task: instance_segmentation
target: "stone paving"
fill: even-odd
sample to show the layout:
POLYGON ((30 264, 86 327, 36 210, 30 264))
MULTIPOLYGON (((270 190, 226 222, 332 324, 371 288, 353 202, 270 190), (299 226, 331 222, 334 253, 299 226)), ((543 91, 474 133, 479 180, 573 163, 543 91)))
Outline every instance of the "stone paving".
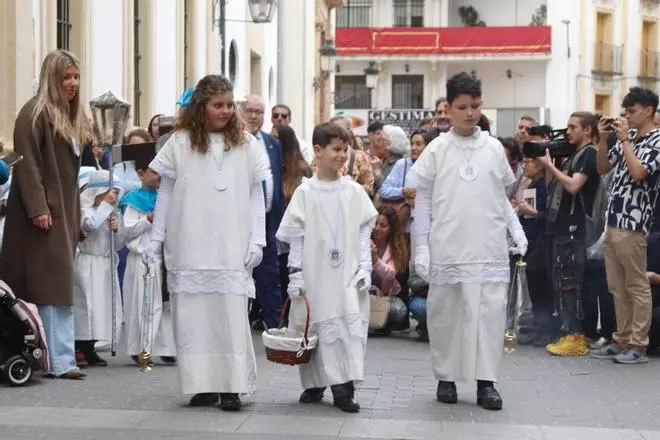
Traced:
POLYGON ((227 414, 215 408, 186 408, 187 398, 178 394, 176 368, 158 365, 148 374, 139 373, 123 353, 111 359, 108 368, 88 368, 89 378, 84 381, 49 380, 38 376, 28 388, 0 387, 0 440, 26 439, 71 440, 141 439, 315 440, 338 439, 397 439, 590 440, 660 440, 660 410, 656 389, 659 382, 660 359, 656 358, 646 365, 626 366, 585 358, 552 358, 541 349, 523 347, 504 358, 500 388, 505 406, 502 412, 487 412, 475 406, 475 384, 459 384, 459 404, 447 406, 435 401, 435 382, 432 376, 427 345, 413 340, 404 334, 387 338, 371 338, 368 347, 367 375, 357 394, 363 409, 358 415, 346 415, 331 406, 329 392, 325 403, 311 406, 297 404, 300 390, 296 368, 271 364, 265 360, 259 336, 255 334, 255 346, 259 359, 259 389, 255 395, 245 399, 245 409, 241 413, 227 414))

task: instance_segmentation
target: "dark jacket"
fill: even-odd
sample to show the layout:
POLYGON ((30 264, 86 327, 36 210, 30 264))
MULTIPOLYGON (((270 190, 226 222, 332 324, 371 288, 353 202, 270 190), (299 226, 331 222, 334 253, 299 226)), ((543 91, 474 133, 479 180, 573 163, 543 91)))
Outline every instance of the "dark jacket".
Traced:
POLYGON ((0 276, 14 291, 19 298, 38 305, 73 305, 74 289, 74 256, 80 234, 81 216, 78 183, 79 157, 75 155, 70 142, 55 134, 45 114, 39 115, 34 131, 31 116, 35 101, 34 97, 19 111, 14 130, 14 150, 23 156, 23 160, 14 166, 11 187, 7 203, 7 212, 0 263, 0 276), (33 226, 31 219, 41 215, 50 215, 52 219, 52 230, 45 231, 33 226))
POLYGON ((271 211, 266 215, 266 235, 267 241, 274 240, 285 210, 285 205, 282 180, 283 168, 283 163, 281 147, 279 141, 266 132, 262 131, 260 133, 264 140, 269 158, 273 181, 273 194, 271 211))

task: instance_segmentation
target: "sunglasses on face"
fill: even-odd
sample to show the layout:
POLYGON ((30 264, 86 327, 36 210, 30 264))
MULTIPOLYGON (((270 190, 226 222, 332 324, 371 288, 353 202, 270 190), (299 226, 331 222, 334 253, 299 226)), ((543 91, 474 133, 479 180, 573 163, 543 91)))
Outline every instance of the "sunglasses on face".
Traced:
POLYGON ((286 119, 290 116, 288 114, 282 113, 272 113, 272 119, 276 119, 280 118, 282 119, 286 119))

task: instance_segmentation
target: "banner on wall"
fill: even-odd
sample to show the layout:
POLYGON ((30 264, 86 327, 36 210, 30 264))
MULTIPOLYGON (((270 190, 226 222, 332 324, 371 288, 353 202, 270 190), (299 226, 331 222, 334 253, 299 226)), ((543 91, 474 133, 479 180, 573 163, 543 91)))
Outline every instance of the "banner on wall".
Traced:
POLYGON ((372 110, 368 112, 368 116, 369 124, 376 121, 379 121, 385 125, 393 125, 401 127, 409 135, 417 128, 423 119, 432 118, 434 117, 434 111, 425 109, 389 109, 387 110, 372 110))
POLYGON ((347 118, 351 121, 353 132, 356 136, 367 136, 368 116, 370 110, 362 109, 344 109, 342 110, 338 109, 334 112, 336 116, 343 116, 347 118))
MULTIPOLYGON (((378 110, 356 109, 338 109, 334 112, 336 116, 344 116, 351 120, 353 132, 356 136, 367 136, 367 129, 368 125, 378 120, 385 125, 393 125, 401 127, 409 135, 417 128, 423 119, 434 118, 435 114, 434 110, 418 109, 398 109, 378 110)), ((491 127, 491 135, 497 136, 497 109, 482 109, 482 113, 489 119, 491 127)))

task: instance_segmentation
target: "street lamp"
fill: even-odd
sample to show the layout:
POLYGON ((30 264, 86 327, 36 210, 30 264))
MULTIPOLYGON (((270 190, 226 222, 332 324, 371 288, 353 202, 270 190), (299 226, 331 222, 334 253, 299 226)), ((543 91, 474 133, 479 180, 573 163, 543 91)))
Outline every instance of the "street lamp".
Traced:
POLYGON ((270 23, 277 7, 277 0, 248 0, 248 5, 252 19, 254 23, 270 23))
POLYGON ((377 63, 373 61, 370 61, 368 66, 364 70, 365 75, 366 87, 371 90, 375 88, 377 84, 380 71, 377 66, 377 63))
MULTIPOLYGON (((224 76, 226 63, 225 59, 226 37, 226 2, 229 0, 213 0, 212 6, 214 23, 218 23, 218 31, 220 36, 221 64, 221 72, 224 76)), ((270 23, 277 8, 278 0, 248 0, 248 6, 253 23, 270 23)), ((235 20, 231 19, 230 21, 238 21, 245 22, 245 20, 235 20)))
POLYGON ((337 50, 332 41, 333 40, 326 40, 323 46, 319 49, 321 65, 321 71, 329 73, 334 72, 335 68, 335 62, 337 54, 337 50))

